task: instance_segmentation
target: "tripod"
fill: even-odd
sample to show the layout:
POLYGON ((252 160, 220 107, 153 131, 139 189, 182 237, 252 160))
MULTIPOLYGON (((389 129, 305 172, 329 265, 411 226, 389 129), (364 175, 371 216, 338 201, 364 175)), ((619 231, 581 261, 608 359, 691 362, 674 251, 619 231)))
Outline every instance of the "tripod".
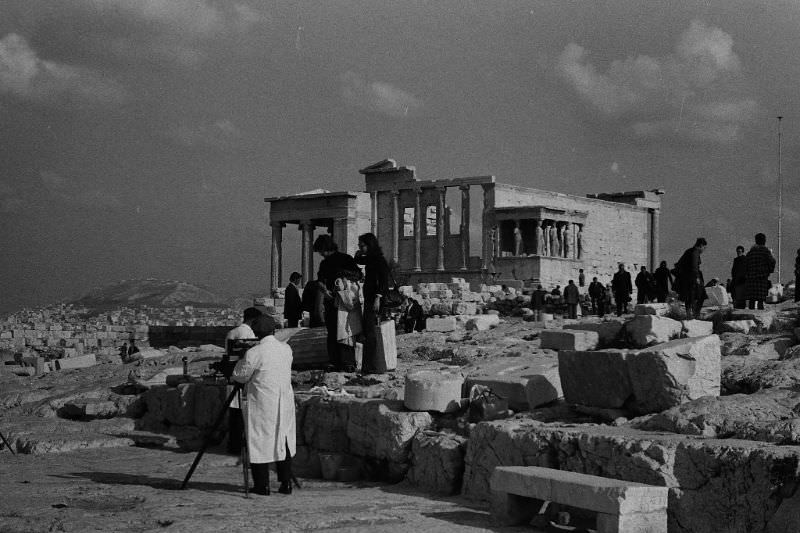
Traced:
POLYGON ((5 437, 1 431, 0 433, 0 438, 6 447, 11 451, 12 455, 16 455, 16 454, 10 444, 5 437))
MULTIPOLYGON (((234 397, 238 395, 241 407, 241 387, 237 385, 228 396, 217 417, 212 427, 208 432, 205 438, 202 446, 195 458, 181 486, 182 490, 186 489, 190 479, 208 447, 211 443, 211 438, 221 424, 234 397)), ((241 461, 243 468, 243 478, 245 497, 249 499, 249 456, 245 422, 245 432, 243 445, 241 451, 241 461)))

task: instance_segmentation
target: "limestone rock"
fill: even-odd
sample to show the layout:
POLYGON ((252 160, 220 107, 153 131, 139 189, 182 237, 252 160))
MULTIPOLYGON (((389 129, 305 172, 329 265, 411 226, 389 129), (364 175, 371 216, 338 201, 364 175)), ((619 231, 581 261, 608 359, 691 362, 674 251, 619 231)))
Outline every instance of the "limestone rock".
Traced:
POLYGON ((558 351, 558 367, 565 402, 612 409, 622 407, 634 393, 627 366, 627 358, 633 353, 628 350, 608 349, 596 351, 558 351))
POLYGON ((543 330, 540 335, 541 344, 541 348, 559 350, 577 350, 581 351, 590 350, 597 348, 599 341, 599 336, 597 332, 591 331, 569 330, 543 330))
POLYGON ((751 358, 763 360, 782 359, 789 348, 795 345, 795 341, 793 336, 783 336, 771 338, 763 339, 755 344, 750 346, 747 355, 751 358))
POLYGON ((61 370, 92 367, 97 364, 96 357, 94 353, 86 355, 75 357, 59 359, 55 360, 57 369, 61 370))
POLYGON ((726 364, 722 371, 721 380, 723 389, 727 394, 740 393, 753 393, 761 389, 778 388, 791 388, 800 385, 800 359, 794 359, 781 361, 775 360, 764 361, 751 359, 745 356, 733 356, 725 360, 726 364))
POLYGON ((613 318, 604 320, 600 322, 589 322, 570 324, 564 327, 564 329, 590 331, 598 332, 600 346, 607 346, 616 341, 619 337, 624 325, 624 320, 613 318))
POLYGON ((723 357, 731 355, 745 355, 751 338, 747 335, 743 333, 726 332, 719 335, 721 344, 721 353, 723 357))
POLYGON ((758 310, 756 309, 748 309, 746 310, 734 310, 731 314, 731 320, 735 321, 744 320, 753 320, 760 331, 765 332, 769 331, 772 327, 777 314, 773 309, 758 310))
POLYGON ((736 333, 743 333, 747 334, 756 329, 756 323, 752 320, 733 320, 729 321, 725 321, 721 322, 718 331, 721 333, 731 332, 736 333))
POLYGON ((452 313, 455 315, 475 315, 477 312, 477 307, 475 302, 471 302, 457 301, 452 304, 452 313))
POLYGON ((405 381, 404 404, 410 411, 431 411, 446 412, 459 410, 464 378, 460 373, 433 371, 417 371, 406 375, 405 381))
POLYGON ((494 327, 500 324, 500 319, 499 315, 490 313, 485 315, 478 315, 467 321, 466 326, 466 330, 471 330, 484 331, 494 327))
POLYGON ((412 443, 412 465, 407 475, 411 484, 431 493, 447 495, 457 494, 460 490, 464 469, 464 458, 466 447, 466 438, 453 434, 426 430, 416 433, 412 443))
POLYGON ((641 347, 667 342, 680 336, 682 327, 681 322, 669 318, 652 315, 640 315, 635 317, 625 325, 628 334, 634 346, 641 347))
POLYGON ((634 315, 647 315, 666 316, 669 312, 670 308, 669 304, 665 303, 648 303, 644 304, 636 304, 634 307, 634 315))
POLYGON ((630 408, 640 414, 659 412, 690 400, 705 396, 718 396, 720 392, 720 342, 716 335, 676 340, 628 355, 627 364, 635 400, 630 404, 630 408))
POLYGON ((699 337, 713 334, 713 323, 709 321, 697 320, 685 320, 681 322, 682 326, 681 335, 683 337, 699 337))
POLYGON ((467 391, 475 384, 487 386, 500 397, 508 400, 510 408, 517 411, 529 410, 529 397, 539 405, 555 400, 560 396, 560 381, 557 361, 554 355, 547 356, 540 353, 513 357, 500 358, 481 363, 473 367, 463 368, 467 373, 465 387, 467 391))
POLYGON ((718 285, 716 286, 706 288, 707 299, 706 304, 713 306, 725 306, 730 304, 730 298, 724 286, 718 285))
POLYGON ((450 332, 456 330, 456 321, 455 317, 449 316, 444 317, 431 317, 427 318, 425 326, 427 331, 432 332, 450 332))
POLYGON ((315 396, 301 402, 300 407, 302 413, 297 416, 298 427, 302 421, 303 437, 302 442, 319 451, 337 452, 346 453, 350 449, 347 428, 349 417, 349 406, 350 400, 337 398, 326 399, 319 396, 315 396))
POLYGON ((429 428, 434 423, 430 413, 403 411, 403 401, 394 401, 382 400, 351 400, 349 404, 350 410, 346 430, 347 437, 350 441, 349 453, 365 457, 397 463, 408 463, 413 436, 420 430, 429 428))

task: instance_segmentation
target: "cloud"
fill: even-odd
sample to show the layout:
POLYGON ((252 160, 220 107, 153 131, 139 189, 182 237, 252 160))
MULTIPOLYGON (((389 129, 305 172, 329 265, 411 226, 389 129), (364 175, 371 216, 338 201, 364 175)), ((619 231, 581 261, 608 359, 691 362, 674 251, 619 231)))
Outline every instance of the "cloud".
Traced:
POLYGON ((182 145, 189 147, 193 147, 202 146, 220 148, 232 148, 242 137, 240 130, 236 127, 234 123, 227 119, 221 119, 212 124, 208 124, 196 126, 180 125, 170 128, 167 132, 167 136, 182 145))
POLYGON ((121 103, 126 97, 126 92, 118 83, 99 72, 79 66, 74 66, 41 59, 29 45, 25 38, 15 33, 10 33, 0 39, 0 93, 10 94, 22 99, 51 104, 74 103, 112 105, 121 103))
POLYGON ((693 21, 688 29, 680 35, 673 53, 660 57, 638 55, 612 61, 604 73, 590 62, 589 51, 575 43, 568 43, 557 61, 557 71, 575 90, 581 98, 608 120, 618 121, 630 132, 639 137, 653 137, 676 136, 695 141, 725 143, 741 139, 741 127, 756 115, 758 108, 756 100, 749 96, 737 93, 735 87, 740 85, 731 81, 741 81, 741 63, 733 48, 733 38, 719 28, 707 26, 699 21, 693 21))
POLYGON ((360 107, 392 117, 403 117, 411 115, 421 108, 423 104, 421 100, 409 93, 384 82, 369 82, 360 75, 350 70, 341 76, 341 95, 349 105, 360 107))
POLYGON ((55 198, 73 207, 101 209, 115 209, 121 207, 122 203, 116 195, 98 188, 84 186, 57 173, 45 170, 39 173, 41 179, 45 189, 55 198))

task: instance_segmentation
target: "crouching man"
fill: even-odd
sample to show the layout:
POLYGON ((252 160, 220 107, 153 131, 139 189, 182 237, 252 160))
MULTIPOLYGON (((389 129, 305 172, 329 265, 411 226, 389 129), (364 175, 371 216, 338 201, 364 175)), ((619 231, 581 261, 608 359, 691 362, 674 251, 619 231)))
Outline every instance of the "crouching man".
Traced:
POLYGON ((283 494, 292 494, 292 475, 291 458, 296 453, 295 416, 294 394, 291 384, 292 349, 274 337, 275 323, 269 316, 264 315, 257 318, 252 325, 253 332, 261 343, 249 349, 236 365, 232 377, 234 381, 245 384, 247 402, 245 416, 247 441, 254 485, 252 493, 266 495, 270 494, 269 481, 269 463, 275 462, 280 487, 279 492, 283 494))

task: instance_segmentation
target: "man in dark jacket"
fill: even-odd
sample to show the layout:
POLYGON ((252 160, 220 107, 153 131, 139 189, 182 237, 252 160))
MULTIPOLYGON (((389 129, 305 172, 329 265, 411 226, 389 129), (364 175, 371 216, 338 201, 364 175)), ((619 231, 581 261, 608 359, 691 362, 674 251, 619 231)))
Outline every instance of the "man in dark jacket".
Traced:
POLYGON ((287 286, 285 292, 284 317, 287 321, 287 327, 292 328, 298 327, 298 323, 302 317, 302 303, 299 286, 302 276, 299 272, 292 272, 289 279, 290 282, 287 286))
POLYGON ((631 300, 632 288, 633 287, 630 273, 625 270, 625 265, 620 262, 618 271, 614 275, 612 279, 612 290, 613 292, 617 310, 617 317, 627 312, 627 303, 631 300))
POLYGON ((745 281, 746 273, 746 263, 745 248, 740 245, 736 247, 736 257, 734 258, 731 270, 731 293, 734 304, 734 308, 739 309, 744 309, 746 305, 745 281))
POLYGON ((696 240, 695 245, 685 251, 679 260, 676 266, 678 272, 679 296, 685 305, 686 309, 687 318, 691 319, 699 316, 700 310, 705 296, 704 281, 702 272, 700 269, 701 261, 700 257, 707 245, 707 240, 701 237, 696 240))
POLYGON ((324 299, 326 291, 323 281, 318 280, 311 280, 306 283, 302 293, 302 310, 308 312, 310 316, 309 328, 320 327, 325 326, 325 304, 324 299))
POLYGON ((573 319, 577 319, 577 310, 580 300, 580 294, 577 286, 575 285, 573 280, 569 280, 568 284, 564 290, 564 299, 568 309, 568 318, 573 319))
POLYGON ((534 321, 541 321, 543 312, 545 307, 547 293, 542 287, 542 285, 537 285, 536 290, 532 293, 531 298, 531 308, 534 314, 534 321))
POLYGON ((666 298, 669 292, 670 288, 674 283, 670 270, 667 266, 667 261, 661 261, 660 265, 653 274, 655 289, 655 295, 657 302, 662 303, 666 302, 666 298))
POLYGON ((771 287, 769 276, 775 269, 776 261, 771 251, 766 246, 766 236, 762 233, 755 234, 755 244, 746 255, 745 287, 749 309, 764 309, 764 302, 771 287))
POLYGON ((588 293, 591 300, 592 308, 592 312, 600 316, 604 316, 604 304, 605 288, 602 283, 598 282, 597 277, 593 277, 592 281, 589 285, 588 289, 588 293))
POLYGON ((637 304, 641 304, 649 302, 650 298, 650 292, 653 281, 652 277, 645 266, 642 266, 635 279, 635 283, 637 290, 637 304))

